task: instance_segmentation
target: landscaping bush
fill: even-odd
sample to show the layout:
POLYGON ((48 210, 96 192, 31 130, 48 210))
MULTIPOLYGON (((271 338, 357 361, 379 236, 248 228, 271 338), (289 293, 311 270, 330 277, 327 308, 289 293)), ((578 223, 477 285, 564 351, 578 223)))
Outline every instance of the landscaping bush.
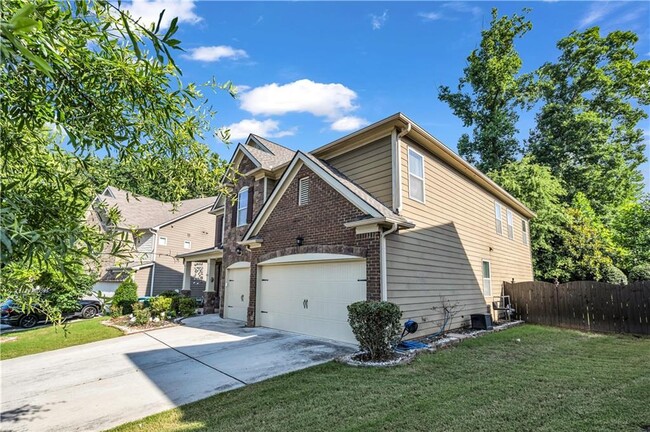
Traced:
POLYGON ((179 315, 185 317, 190 316, 195 314, 197 305, 195 298, 185 297, 179 297, 179 304, 178 311, 179 315))
POLYGON ((627 278, 623 271, 617 267, 613 265, 609 265, 603 270, 603 274, 602 281, 614 284, 620 284, 624 285, 627 284, 627 278))
POLYGON ((629 281, 632 282, 650 280, 650 263, 644 263, 634 266, 630 271, 628 277, 629 281))
POLYGON ((148 324, 151 319, 151 313, 149 308, 145 308, 141 303, 137 302, 132 305, 133 315, 135 319, 135 325, 144 325, 148 324))
POLYGON ((180 295, 178 292, 170 290, 160 292, 159 297, 164 297, 173 299, 172 300, 172 304, 170 310, 177 314, 179 311, 179 301, 180 295))
POLYGON ((351 304, 347 307, 348 311, 348 321, 356 338, 360 345, 361 349, 367 353, 367 360, 371 360, 375 361, 388 359, 392 357, 392 345, 395 341, 400 331, 400 324, 401 312, 398 306, 389 302, 378 302, 362 301, 351 304))
POLYGON ((132 311, 132 305, 138 302, 137 287, 136 283, 130 278, 128 278, 118 286, 113 297, 112 304, 121 307, 121 312, 124 314, 130 314, 132 311))
POLYGON ((169 297, 158 296, 150 300, 150 307, 152 315, 160 317, 164 314, 166 314, 171 311, 173 299, 169 297))
POLYGON ((123 315, 122 307, 120 306, 116 303, 111 303, 110 308, 110 312, 111 316, 115 318, 123 315))

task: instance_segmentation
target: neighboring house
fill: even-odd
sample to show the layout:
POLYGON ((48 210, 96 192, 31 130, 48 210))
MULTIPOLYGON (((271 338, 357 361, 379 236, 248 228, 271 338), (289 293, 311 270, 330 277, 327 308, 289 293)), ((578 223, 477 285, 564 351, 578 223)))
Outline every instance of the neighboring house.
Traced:
POLYGON ((236 149, 230 164, 240 174, 232 185, 232 197, 218 197, 212 209, 222 230, 216 234, 216 243, 210 248, 181 256, 186 260, 186 280, 193 262, 207 262, 210 283, 205 287, 208 310, 215 309, 224 317, 241 320, 252 326, 265 326, 345 341, 355 341, 347 321, 347 305, 358 300, 387 300, 400 305, 404 319, 414 319, 420 324, 417 336, 435 332, 441 324, 443 302, 459 305, 453 328, 468 322, 471 313, 486 313, 495 297, 501 294, 502 281, 533 279, 528 223, 534 213, 400 112, 308 153, 296 152, 254 135, 236 149))
MULTIPOLYGON (((127 258, 117 258, 108 253, 112 245, 109 245, 102 255, 100 262, 100 280, 93 289, 111 295, 123 280, 131 275, 137 284, 139 296, 154 295, 167 290, 181 290, 183 281, 183 262, 175 256, 181 253, 202 249, 214 243, 215 233, 215 217, 208 212, 216 199, 213 197, 185 200, 175 204, 167 203, 141 196, 135 196, 129 192, 108 186, 95 200, 88 218, 89 222, 99 226, 104 230, 117 230, 126 234, 128 242, 127 258), (105 212, 110 208, 115 208, 120 211, 121 219, 117 226, 108 226, 105 212)), ((205 289, 205 266, 199 263, 190 270, 192 296, 202 296, 205 289)))

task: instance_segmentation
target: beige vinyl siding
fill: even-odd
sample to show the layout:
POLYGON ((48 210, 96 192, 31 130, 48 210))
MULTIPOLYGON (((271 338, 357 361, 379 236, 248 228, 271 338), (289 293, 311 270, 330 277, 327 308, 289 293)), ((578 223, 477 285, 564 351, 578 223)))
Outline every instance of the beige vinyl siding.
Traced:
MULTIPOLYGON (((167 290, 181 290, 182 286, 184 266, 182 259, 176 258, 177 255, 208 248, 214 246, 215 232, 215 215, 208 213, 209 209, 206 209, 164 226, 159 229, 158 236, 167 237, 167 246, 158 245, 156 252, 156 264, 154 286, 154 295, 167 290), (187 240, 191 241, 191 249, 185 249, 183 243, 187 240)), ((205 281, 192 280, 192 296, 200 296, 204 289, 205 281)), ((204 269, 203 276, 205 277, 206 269, 204 269)))
POLYGON ((500 295, 503 281, 514 279, 519 281, 532 280, 533 275, 529 245, 523 244, 521 229, 522 216, 513 210, 514 240, 509 240, 507 234, 506 211, 509 207, 502 203, 502 215, 503 235, 496 234, 494 203, 495 197, 424 149, 405 138, 400 144, 402 171, 402 183, 403 216, 417 224, 414 229, 401 231, 387 236, 387 262, 388 300, 397 303, 404 313, 403 320, 413 319, 420 323, 419 335, 430 333, 441 325, 442 312, 440 308, 442 297, 452 304, 458 303, 461 308, 452 326, 457 327, 468 321, 470 313, 484 313, 493 300, 483 295, 482 260, 488 260, 491 264, 491 283, 493 296, 500 295), (408 144, 425 156, 425 204, 409 198, 408 183, 408 144))
POLYGON ((328 163, 353 181, 389 208, 392 208, 392 174, 391 151, 391 136, 385 137, 336 157, 327 160, 328 163))
POLYGON ((138 287, 137 292, 139 297, 149 295, 150 285, 151 282, 152 266, 148 266, 137 270, 133 276, 134 281, 138 287))

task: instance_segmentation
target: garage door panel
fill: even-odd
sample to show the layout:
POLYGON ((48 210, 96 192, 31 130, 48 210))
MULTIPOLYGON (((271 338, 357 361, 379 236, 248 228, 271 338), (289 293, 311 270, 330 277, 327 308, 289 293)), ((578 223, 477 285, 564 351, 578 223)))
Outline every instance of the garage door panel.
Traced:
POLYGON ((347 304, 366 299, 365 260, 309 263, 293 263, 269 266, 261 266, 262 278, 259 297, 260 311, 260 325, 264 326, 351 342, 356 342, 347 321, 347 304))
POLYGON ((228 269, 226 290, 225 294, 225 314, 226 318, 234 319, 242 321, 246 321, 249 302, 250 282, 250 268, 238 268, 234 269, 228 269))

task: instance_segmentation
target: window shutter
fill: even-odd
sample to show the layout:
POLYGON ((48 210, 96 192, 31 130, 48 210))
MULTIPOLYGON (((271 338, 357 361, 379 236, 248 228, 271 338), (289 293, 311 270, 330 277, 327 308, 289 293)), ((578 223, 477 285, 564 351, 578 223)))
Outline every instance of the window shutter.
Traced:
POLYGON ((235 200, 231 208, 231 227, 236 227, 237 223, 237 200, 235 200))
POLYGON ((247 223, 251 223, 253 216, 254 191, 254 187, 255 186, 251 185, 248 190, 248 195, 247 216, 247 223))
POLYGON ((219 246, 222 242, 223 232, 222 230, 223 226, 223 221, 224 215, 221 215, 216 217, 215 238, 215 246, 219 246))

